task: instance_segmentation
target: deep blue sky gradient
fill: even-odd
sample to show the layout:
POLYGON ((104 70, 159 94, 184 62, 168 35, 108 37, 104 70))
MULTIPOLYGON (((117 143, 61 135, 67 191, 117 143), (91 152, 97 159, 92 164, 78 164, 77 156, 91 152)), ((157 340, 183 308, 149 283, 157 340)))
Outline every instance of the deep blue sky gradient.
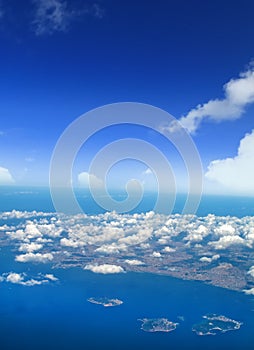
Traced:
MULTIPOLYGON (((56 32, 39 36, 35 34, 32 22, 34 7, 31 1, 2 1, 3 15, 0 20, 0 41, 1 45, 0 66, 0 131, 4 132, 0 139, 0 166, 8 168, 18 183, 46 184, 48 179, 48 166, 52 150, 58 138, 71 121, 88 110, 105 104, 126 101, 133 101, 151 104, 164 109, 178 118, 200 103, 204 103, 210 99, 223 98, 223 85, 244 70, 254 57, 254 26, 253 22, 254 2, 250 0, 234 1, 203 1, 199 0, 183 1, 124 1, 110 0, 96 2, 103 12, 99 18, 91 12, 73 19, 65 32, 56 32), (26 161, 27 158, 34 158, 32 162, 26 161)), ((194 137, 205 168, 211 160, 235 155, 240 139, 253 128, 253 117, 254 107, 249 106, 243 118, 236 121, 217 124, 206 122, 194 137)), ((93 6, 95 2, 73 0, 69 6, 73 9, 82 9, 85 5, 93 6)))

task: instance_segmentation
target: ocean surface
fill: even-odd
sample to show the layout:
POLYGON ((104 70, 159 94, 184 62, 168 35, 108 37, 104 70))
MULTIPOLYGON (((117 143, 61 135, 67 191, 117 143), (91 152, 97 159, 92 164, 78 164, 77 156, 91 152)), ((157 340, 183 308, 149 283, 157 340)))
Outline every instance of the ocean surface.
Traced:
MULTIPOLYGON (((77 268, 51 270, 51 264, 22 264, 14 261, 15 252, 7 247, 0 247, 0 275, 6 272, 26 272, 31 274, 52 273, 60 280, 56 283, 30 287, 8 283, 0 283, 0 346, 2 350, 32 349, 179 349, 254 349, 254 297, 240 293, 192 281, 184 281, 174 278, 146 273, 128 273, 112 275, 100 275, 77 268), (239 330, 213 336, 197 336, 192 330, 192 325, 201 321, 203 315, 208 313, 220 314, 244 323, 239 330), (141 330, 141 323, 138 319, 164 317, 180 324, 175 331, 168 333, 148 333, 141 330), (107 308, 87 302, 88 297, 105 297, 122 299, 123 305, 107 308)), ((48 190, 41 188, 0 188, 0 211, 17 210, 33 210, 49 212, 54 210, 48 190)), ((208 196, 203 198, 197 214, 201 216, 211 213, 218 215, 230 215, 241 217, 254 214, 254 198, 249 198, 208 196)), ((90 215, 101 211, 92 200, 80 194, 80 200, 90 215)), ((153 198, 147 198, 137 210, 146 211, 151 209, 153 198)), ((184 198, 179 198, 174 212, 181 211, 184 198)))

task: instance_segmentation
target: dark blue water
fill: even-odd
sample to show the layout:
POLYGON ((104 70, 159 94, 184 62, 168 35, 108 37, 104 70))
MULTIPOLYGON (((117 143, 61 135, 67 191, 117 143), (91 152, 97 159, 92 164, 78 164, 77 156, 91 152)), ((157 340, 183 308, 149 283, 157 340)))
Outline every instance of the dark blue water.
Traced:
MULTIPOLYGON (((45 273, 54 273, 59 279, 59 283, 30 287, 0 282, 0 345, 3 350, 38 349, 165 349, 254 349, 254 297, 197 282, 179 280, 171 277, 148 274, 129 273, 114 275, 99 275, 76 268, 67 270, 59 269, 51 270, 51 265, 40 264, 36 265, 18 263, 14 261, 15 252, 3 247, 0 251, 0 274, 12 271, 30 274, 45 273), (217 313, 244 322, 240 330, 214 336, 200 337, 191 331, 192 325, 201 321, 202 314, 217 313), (164 317, 179 324, 178 328, 172 333, 147 333, 140 330, 139 318, 157 318, 164 317), (86 298, 103 296, 122 299, 125 304, 112 308, 107 308, 87 302, 86 298), (184 321, 179 321, 178 316, 184 316, 184 321)), ((0 195, 0 211, 13 210, 11 209, 54 211, 48 190, 44 189, 15 189, 2 189, 0 195)), ((198 213, 203 216, 212 213, 219 215, 235 215, 240 217, 253 214, 253 198, 204 197, 198 213)), ((88 200, 86 204, 88 212, 93 213, 100 210, 88 200)), ((182 198, 178 199, 180 208, 182 198)))
POLYGON ((254 314, 252 310, 254 306, 253 300, 242 294, 194 282, 187 282, 164 276, 131 273, 118 275, 98 275, 78 269, 53 271, 62 280, 59 284, 52 286, 27 287, 2 284, 0 292, 1 342, 1 348, 6 349, 123 349, 157 349, 215 349, 253 349, 254 339, 254 314), (212 337, 199 337, 191 331, 193 323, 199 322, 202 315, 211 312, 225 315, 245 323, 240 330, 212 337), (136 319, 146 317, 151 318, 166 317, 181 324, 173 333, 146 333, 140 330, 141 323, 136 319), (113 308, 105 308, 101 306, 89 303, 85 300, 92 296, 98 296, 117 297, 124 301, 123 305, 113 308), (184 316, 185 321, 179 321, 177 316, 184 316))

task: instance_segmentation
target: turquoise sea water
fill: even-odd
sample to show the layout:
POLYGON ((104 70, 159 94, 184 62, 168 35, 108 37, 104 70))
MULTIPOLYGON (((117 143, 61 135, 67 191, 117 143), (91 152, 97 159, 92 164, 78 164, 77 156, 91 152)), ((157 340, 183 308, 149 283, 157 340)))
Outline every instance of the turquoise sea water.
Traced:
MULTIPOLYGON (((1 187, 0 185, 0 212, 16 209, 17 210, 22 210, 33 211, 33 210, 50 212, 55 210, 50 196, 50 192, 48 188, 37 188, 1 187)), ((197 216, 204 216, 210 213, 221 216, 227 215, 241 217, 250 215, 254 216, 254 197, 221 196, 204 195, 201 200, 200 204, 197 211, 197 216)), ((95 202, 92 197, 88 193, 81 190, 77 190, 76 195, 79 202, 84 211, 88 214, 96 214, 103 211, 95 202)), ((133 212, 146 212, 153 209, 156 199, 156 195, 151 193, 146 195, 138 206, 133 212)), ((181 194, 177 196, 173 213, 180 213, 184 206, 186 200, 186 196, 181 194)), ((113 193, 113 195, 116 199, 123 200, 123 194, 113 193)))
MULTIPOLYGON (((32 349, 177 349, 254 349, 254 297, 192 281, 184 281, 169 277, 150 274, 129 273, 113 275, 99 275, 76 268, 51 270, 51 264, 21 264, 14 261, 15 252, 7 247, 2 247, 0 251, 0 274, 11 271, 32 274, 52 272, 60 281, 54 284, 29 287, 7 283, 0 283, 0 344, 2 350, 32 349), (200 337, 191 331, 192 324, 201 321, 202 314, 217 313, 244 323, 240 330, 214 336, 206 336, 200 337), (180 324, 172 333, 147 333, 140 330, 141 323, 137 319, 165 317, 180 324), (124 303, 117 307, 107 308, 87 302, 87 298, 102 296, 121 299, 124 303), (177 316, 184 316, 184 321, 180 320, 177 316)), ((48 191, 44 189, 5 189, 0 191, 0 211, 12 210, 10 209, 53 211, 48 191)), ((205 197, 202 202, 198 214, 203 216, 212 213, 219 215, 233 215, 238 216, 253 215, 253 199, 247 198, 205 197)), ((87 201, 87 205, 92 213, 100 210, 87 201)), ((152 204, 147 200, 146 207, 152 204)), ((178 205, 181 206, 181 197, 178 205)))

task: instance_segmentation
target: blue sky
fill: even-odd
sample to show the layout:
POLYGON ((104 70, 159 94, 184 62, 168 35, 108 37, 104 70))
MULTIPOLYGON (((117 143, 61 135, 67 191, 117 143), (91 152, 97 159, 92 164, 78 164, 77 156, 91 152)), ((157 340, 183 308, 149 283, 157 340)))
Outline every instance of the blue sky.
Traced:
MULTIPOLYGON (((47 185, 51 154, 60 135, 75 118, 92 109, 110 103, 129 101, 151 104, 167 111, 180 120, 191 133, 200 154, 204 169, 207 192, 215 192, 254 194, 254 186, 250 175, 254 166, 254 137, 252 133, 254 108, 254 77, 253 68, 254 48, 253 44, 254 30, 253 18, 254 4, 252 0, 232 1, 142 1, 30 0, 22 1, 0 0, 1 75, 0 120, 0 184, 8 184, 11 180, 18 185, 47 185), (236 158, 241 140, 240 158, 236 158), (216 99, 221 101, 218 106, 213 103, 216 99)), ((105 136, 98 135, 90 146, 80 155, 75 167, 74 180, 78 178, 78 173, 88 171, 88 159, 99 144, 105 144, 105 136)), ((118 165, 115 177, 126 176, 126 169, 132 169, 133 173, 127 175, 141 179, 146 169, 139 164, 127 162, 122 168, 118 165)), ((132 134, 133 129, 115 131, 114 138, 132 134)), ((157 137, 157 147, 165 147, 163 139, 157 137)))

